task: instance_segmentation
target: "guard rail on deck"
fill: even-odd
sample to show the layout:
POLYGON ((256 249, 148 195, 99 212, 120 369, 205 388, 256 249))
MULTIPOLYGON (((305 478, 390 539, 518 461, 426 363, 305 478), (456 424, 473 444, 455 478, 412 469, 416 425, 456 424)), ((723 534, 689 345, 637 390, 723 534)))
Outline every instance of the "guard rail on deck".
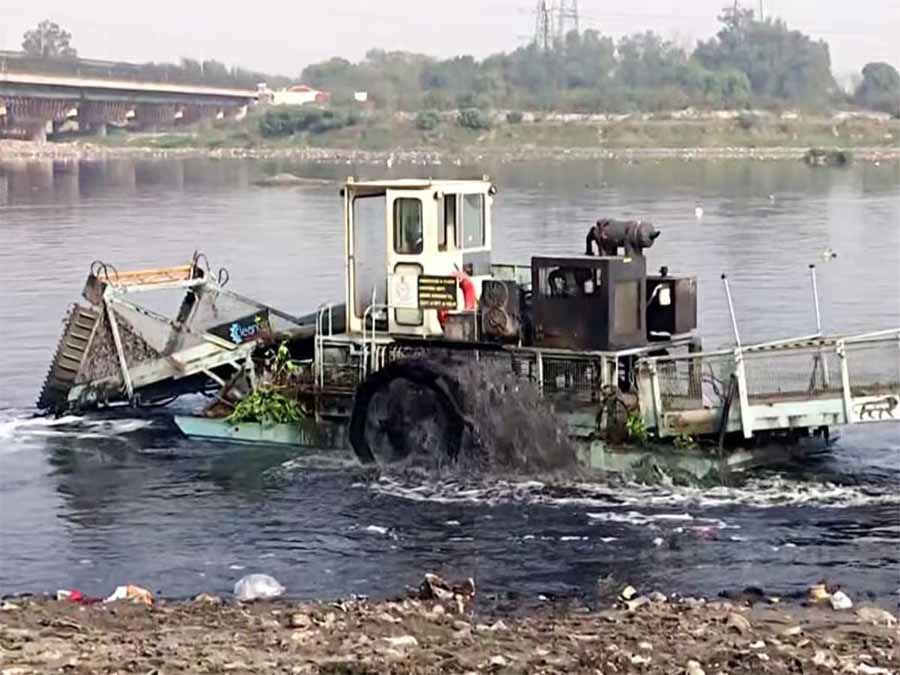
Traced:
POLYGON ((14 73, 38 76, 135 82, 198 87, 237 89, 255 91, 260 78, 250 73, 242 73, 243 77, 233 77, 229 75, 207 75, 201 72, 200 77, 178 65, 160 63, 137 64, 77 58, 45 58, 27 55, 21 52, 4 51, 0 50, 0 73, 14 73))
POLYGON ((737 381, 737 393, 724 429, 728 432, 742 431, 748 440, 755 432, 821 427, 881 421, 900 421, 900 329, 846 337, 787 340, 716 352, 643 359, 637 366, 641 411, 645 424, 663 438, 681 434, 702 435, 722 431, 722 416, 732 377, 737 381))

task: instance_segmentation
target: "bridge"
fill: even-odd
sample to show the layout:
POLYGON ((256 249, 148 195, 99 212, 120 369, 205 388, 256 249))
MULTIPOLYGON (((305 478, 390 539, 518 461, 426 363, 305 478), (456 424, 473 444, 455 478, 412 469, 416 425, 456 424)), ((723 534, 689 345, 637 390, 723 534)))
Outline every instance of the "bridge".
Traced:
MULTIPOLYGON (((145 128, 154 128, 195 122, 204 119, 239 117, 246 112, 246 107, 257 100, 258 92, 250 89, 175 81, 151 81, 139 66, 93 61, 68 61, 28 59, 17 53, 0 52, 0 135, 44 141, 48 130, 54 130, 68 120, 76 122, 80 131, 94 131, 102 135, 109 124, 121 126, 127 124, 145 128)), ((167 77, 168 73, 163 66, 151 75, 167 77)))

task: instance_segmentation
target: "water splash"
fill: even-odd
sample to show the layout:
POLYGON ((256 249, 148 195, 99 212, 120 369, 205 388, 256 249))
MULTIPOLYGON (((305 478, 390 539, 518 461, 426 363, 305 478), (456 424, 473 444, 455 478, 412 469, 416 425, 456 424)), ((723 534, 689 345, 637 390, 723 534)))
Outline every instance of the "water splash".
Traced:
MULTIPOLYGON (((628 482, 542 481, 508 481, 484 477, 480 480, 464 481, 428 480, 421 476, 419 482, 406 476, 385 475, 370 486, 376 493, 419 502, 488 504, 521 503, 582 507, 586 509, 621 508, 663 508, 702 509, 740 505, 757 509, 804 506, 827 508, 841 508, 884 505, 900 505, 900 491, 892 485, 846 485, 798 481, 780 475, 750 479, 738 487, 697 488, 671 486, 651 486, 628 482)), ((655 518, 672 519, 674 515, 662 515, 655 518)))
POLYGON ((21 442, 31 439, 62 437, 104 439, 120 437, 147 429, 154 425, 154 420, 149 418, 136 418, 82 417, 70 415, 57 418, 38 415, 35 409, 9 409, 0 411, 0 441, 16 441, 12 443, 0 443, 0 453, 12 453, 26 449, 29 445, 21 442))

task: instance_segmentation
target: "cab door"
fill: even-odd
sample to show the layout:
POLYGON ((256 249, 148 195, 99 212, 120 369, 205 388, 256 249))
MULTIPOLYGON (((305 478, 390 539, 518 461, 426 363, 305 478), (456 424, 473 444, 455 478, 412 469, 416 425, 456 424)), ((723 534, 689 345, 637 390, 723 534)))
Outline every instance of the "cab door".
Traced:
POLYGON ((391 333, 427 336, 442 335, 442 330, 435 309, 424 309, 419 306, 418 278, 422 275, 447 277, 462 267, 462 257, 456 242, 457 195, 446 196, 434 189, 417 190, 397 190, 389 192, 386 217, 388 250, 388 270, 391 308, 389 322, 391 333))

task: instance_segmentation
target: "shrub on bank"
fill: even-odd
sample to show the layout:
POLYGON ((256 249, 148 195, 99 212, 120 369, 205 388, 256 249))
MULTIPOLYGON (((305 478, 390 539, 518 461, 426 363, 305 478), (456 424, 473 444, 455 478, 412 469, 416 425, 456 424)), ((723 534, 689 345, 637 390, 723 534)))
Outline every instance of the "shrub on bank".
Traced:
POLYGON ((416 118, 415 123, 416 128, 423 131, 430 131, 435 129, 440 125, 441 119, 438 113, 432 110, 427 110, 419 113, 416 118))
POLYGON ((290 136, 294 134, 307 132, 313 134, 318 134, 359 124, 359 117, 354 113, 345 113, 336 110, 310 107, 284 107, 266 111, 260 119, 259 124, 260 133, 267 138, 290 136))
POLYGON ((458 118, 458 123, 464 128, 474 130, 488 130, 492 127, 490 118, 486 113, 476 108, 471 108, 460 111, 458 118))

